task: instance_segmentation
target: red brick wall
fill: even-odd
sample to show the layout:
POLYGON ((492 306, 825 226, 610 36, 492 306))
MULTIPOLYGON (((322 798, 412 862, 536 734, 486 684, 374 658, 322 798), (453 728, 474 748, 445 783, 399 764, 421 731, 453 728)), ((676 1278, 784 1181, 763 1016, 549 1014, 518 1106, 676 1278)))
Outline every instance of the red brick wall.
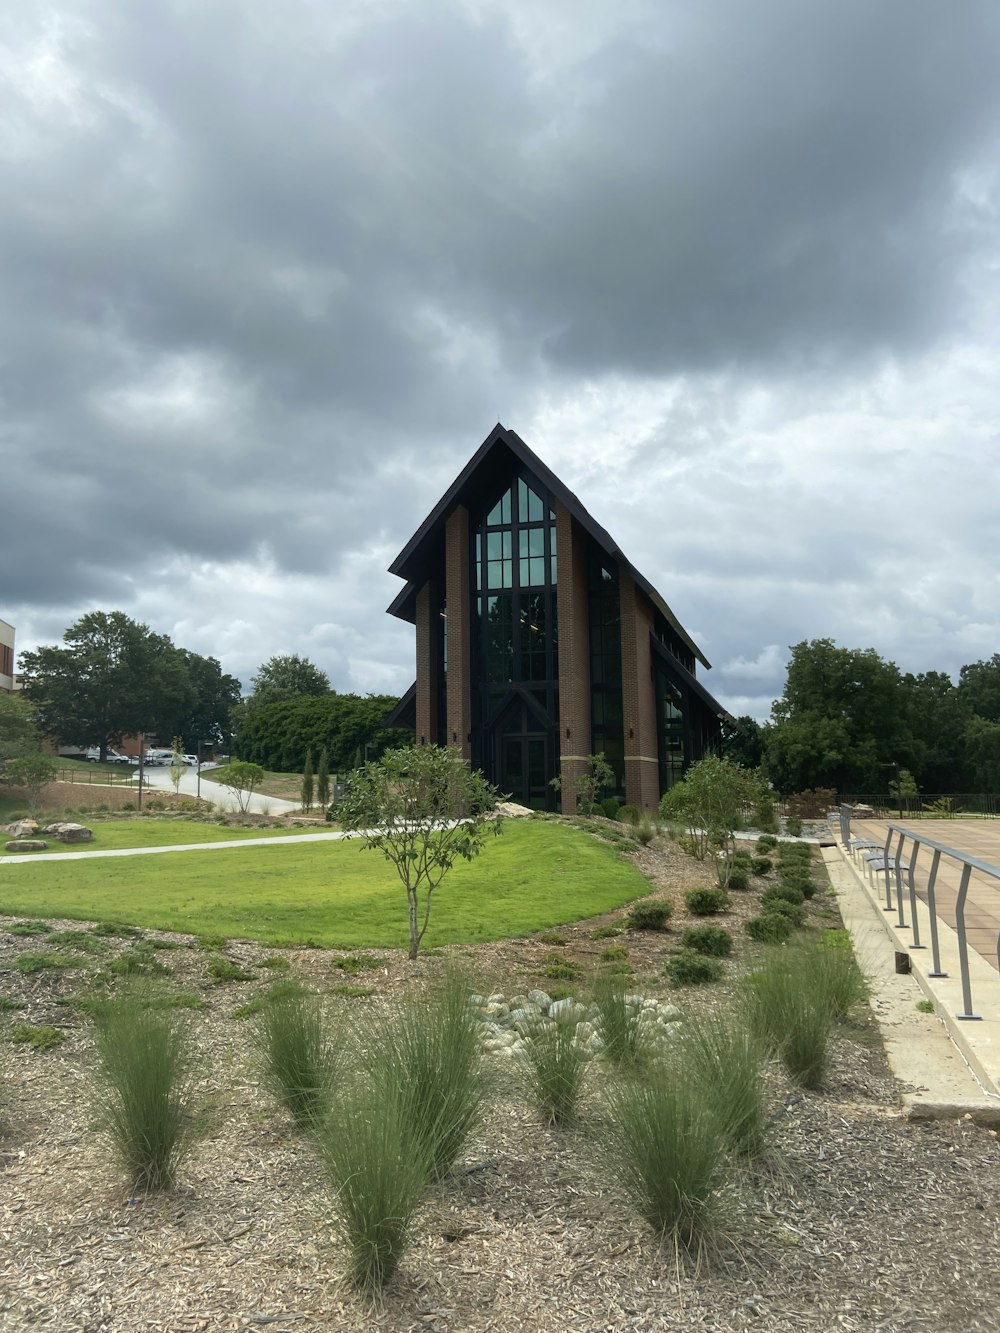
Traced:
POLYGON ((470 677, 471 661, 469 515, 465 506, 458 506, 447 519, 445 539, 446 594, 448 625, 447 742, 460 748, 465 759, 471 762, 471 692, 470 677))
POLYGON ((651 810, 657 807, 659 796, 659 782, 655 708, 649 635, 653 622, 653 611, 647 597, 636 586, 633 578, 623 569, 620 574, 623 709, 626 789, 626 799, 629 804, 651 810))
POLYGON ((576 810, 575 779, 586 770, 585 757, 591 753, 591 728, 588 594, 585 537, 564 506, 556 503, 558 561, 557 610, 559 646, 560 764, 562 780, 561 798, 563 814, 574 814, 576 810))
POLYGON ((416 723, 415 740, 418 745, 436 743, 438 731, 438 708, 437 673, 439 669, 438 639, 435 622, 439 612, 435 586, 429 581, 416 594, 416 723))

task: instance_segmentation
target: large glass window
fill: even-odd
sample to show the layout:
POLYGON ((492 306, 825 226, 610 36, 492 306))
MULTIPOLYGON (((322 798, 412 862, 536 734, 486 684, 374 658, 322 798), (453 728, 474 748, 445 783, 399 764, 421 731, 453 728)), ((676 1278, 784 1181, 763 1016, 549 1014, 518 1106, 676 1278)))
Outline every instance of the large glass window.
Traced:
POLYGON ((663 666, 658 665, 655 672, 658 743, 659 776, 661 792, 668 790, 683 777, 686 759, 685 726, 682 691, 668 676, 663 666))

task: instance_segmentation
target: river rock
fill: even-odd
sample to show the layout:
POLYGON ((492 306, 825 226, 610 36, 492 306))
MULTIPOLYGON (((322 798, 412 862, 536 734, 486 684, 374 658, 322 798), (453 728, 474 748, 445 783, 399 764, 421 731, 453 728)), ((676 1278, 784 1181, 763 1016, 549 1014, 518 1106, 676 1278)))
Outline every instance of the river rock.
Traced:
POLYGON ((21 838, 5 842, 5 850, 8 852, 28 852, 43 851, 47 849, 47 844, 44 840, 36 839, 21 838))

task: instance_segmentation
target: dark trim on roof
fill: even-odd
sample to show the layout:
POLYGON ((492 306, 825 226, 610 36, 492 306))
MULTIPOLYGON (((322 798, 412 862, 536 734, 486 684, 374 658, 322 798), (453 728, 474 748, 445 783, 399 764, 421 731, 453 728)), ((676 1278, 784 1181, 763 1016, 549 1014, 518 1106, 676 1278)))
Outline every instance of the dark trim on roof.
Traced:
MULTIPOLYGON (((412 583, 422 582, 420 557, 428 541, 437 540, 450 512, 462 501, 464 493, 487 458, 499 446, 505 446, 516 459, 537 477, 555 499, 562 503, 576 521, 600 547, 626 570, 699 661, 708 669, 711 665, 699 647, 687 633, 666 602, 653 586, 627 558, 605 529, 590 515, 578 498, 544 463, 516 433, 498 422, 452 484, 391 564, 388 571, 412 583)), ((411 595, 405 588, 388 609, 390 613, 412 622, 416 613, 408 599, 417 591, 415 585, 411 595)))
POLYGON ((699 680, 656 638, 655 634, 650 631, 650 643, 655 657, 659 659, 677 679, 679 683, 695 694, 712 714, 722 721, 732 722, 734 720, 725 708, 716 700, 699 680))
POLYGON ((416 681, 414 681, 385 719, 383 724, 385 728, 398 727, 416 730, 416 681))

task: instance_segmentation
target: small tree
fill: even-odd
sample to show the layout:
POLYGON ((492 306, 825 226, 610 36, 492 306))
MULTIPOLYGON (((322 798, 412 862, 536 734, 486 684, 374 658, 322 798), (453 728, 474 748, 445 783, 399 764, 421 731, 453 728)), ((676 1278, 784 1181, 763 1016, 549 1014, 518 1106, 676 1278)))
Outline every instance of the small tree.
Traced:
MULTIPOLYGON (((577 809, 587 816, 591 815, 602 791, 613 784, 615 780, 614 772, 603 753, 588 755, 585 760, 589 768, 573 780, 573 790, 576 797, 577 809)), ((561 791, 562 783, 561 775, 551 779, 550 784, 556 792, 561 791)))
POLYGON ((499 819, 494 814, 499 792, 478 772, 470 770, 459 753, 449 748, 428 746, 405 749, 391 749, 353 774, 336 816, 345 831, 360 833, 364 850, 380 850, 394 866, 406 892, 409 924, 409 959, 415 959, 428 925, 433 892, 458 859, 471 861, 480 853, 488 836, 502 831, 499 819))
POLYGON ((319 807, 324 810, 330 805, 330 787, 329 760, 327 747, 324 746, 320 753, 316 775, 316 800, 319 807))
POLYGON ((307 812, 312 808, 314 792, 314 778, 312 752, 311 746, 307 752, 303 771, 301 789, 301 803, 303 812, 307 812))
POLYGON ((682 781, 670 789, 661 800, 661 815, 668 822, 680 823, 685 826, 693 854, 703 861, 711 849, 719 849, 723 854, 720 864, 720 880, 723 884, 727 881, 736 830, 742 826, 746 812, 754 809, 763 796, 765 785, 760 774, 727 760, 709 756, 692 765, 682 781))
POLYGON ((29 753, 8 761, 3 769, 3 778, 10 785, 24 790, 26 800, 32 817, 37 815, 45 789, 57 778, 58 765, 55 759, 42 753, 29 753))
POLYGON ((245 813, 248 809, 251 798, 256 788, 263 779, 265 771, 260 765, 244 761, 234 761, 218 770, 218 777, 222 784, 233 796, 241 813, 245 813))
POLYGON ((171 759, 168 769, 168 773, 176 795, 179 791, 179 785, 181 778, 187 770, 187 765, 182 756, 180 738, 174 736, 171 746, 171 759))

